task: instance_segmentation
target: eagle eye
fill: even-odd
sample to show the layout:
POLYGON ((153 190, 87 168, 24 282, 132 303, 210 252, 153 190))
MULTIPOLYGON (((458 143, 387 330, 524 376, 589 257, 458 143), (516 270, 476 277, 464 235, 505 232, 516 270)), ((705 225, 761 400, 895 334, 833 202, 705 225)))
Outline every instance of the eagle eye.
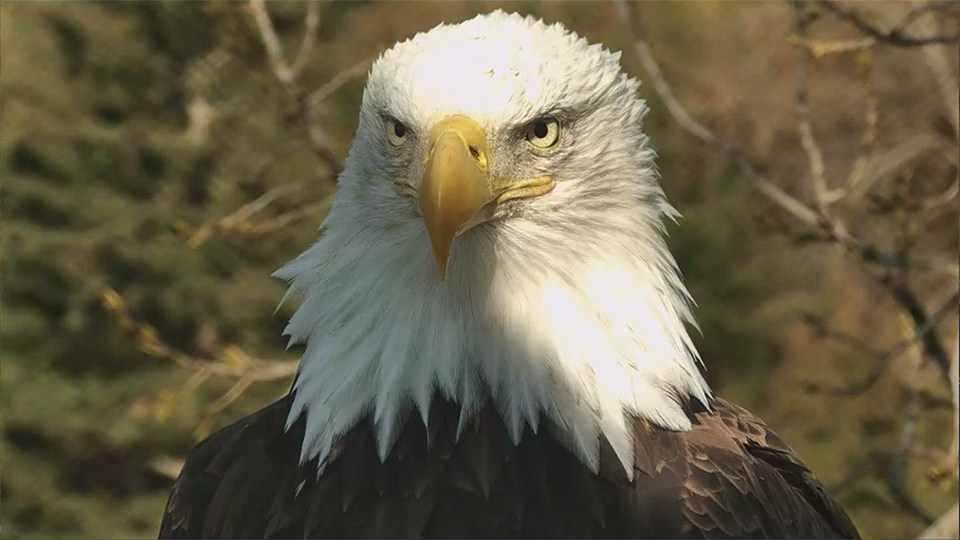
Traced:
POLYGON ((558 142, 560 133, 560 127, 558 121, 553 118, 544 118, 535 121, 529 125, 526 135, 527 141, 535 147, 540 149, 544 149, 552 147, 558 142))
POLYGON ((391 146, 398 147, 404 144, 408 136, 408 130, 406 126, 400 122, 395 120, 387 120, 386 133, 391 146))

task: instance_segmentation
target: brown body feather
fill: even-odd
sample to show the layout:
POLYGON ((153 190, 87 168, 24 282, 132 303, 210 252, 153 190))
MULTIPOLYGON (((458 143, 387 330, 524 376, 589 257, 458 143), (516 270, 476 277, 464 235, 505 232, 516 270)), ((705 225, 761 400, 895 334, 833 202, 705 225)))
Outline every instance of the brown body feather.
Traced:
POLYGON ((335 455, 318 478, 316 462, 297 465, 303 433, 302 418, 286 433, 283 428, 291 402, 288 397, 222 430, 199 444, 190 454, 170 496, 160 530, 160 538, 464 537, 771 538, 859 538, 856 528, 794 452, 758 419, 737 406, 717 399, 711 410, 689 411, 695 427, 689 432, 670 432, 638 420, 633 423, 636 434, 635 479, 629 482, 610 445, 602 445, 600 472, 594 474, 556 440, 546 423, 537 435, 527 430, 519 446, 512 445, 498 414, 489 408, 477 414, 456 440, 459 405, 436 400, 426 427, 417 415, 411 415, 387 461, 380 463, 370 422, 362 421, 340 441, 335 455))

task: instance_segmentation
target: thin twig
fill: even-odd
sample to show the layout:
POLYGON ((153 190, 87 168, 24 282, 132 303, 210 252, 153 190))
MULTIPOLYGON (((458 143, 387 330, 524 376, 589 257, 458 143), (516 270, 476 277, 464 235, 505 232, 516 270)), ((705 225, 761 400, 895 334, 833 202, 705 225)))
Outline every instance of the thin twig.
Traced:
POLYGON ((945 469, 949 468, 956 474, 960 473, 960 439, 960 385, 960 352, 960 333, 954 340, 954 347, 952 353, 952 360, 949 375, 951 382, 951 394, 954 413, 954 437, 949 450, 941 466, 945 469))
MULTIPOLYGON (((873 160, 878 130, 879 118, 879 100, 871 81, 871 69, 867 66, 862 74, 863 82, 866 92, 866 107, 864 121, 864 127, 859 151, 843 188, 834 191, 836 196, 831 198, 831 202, 837 202, 845 197, 858 187, 865 177, 869 165, 873 160)), ((871 61, 867 65, 872 65, 871 61)))
POLYGON ((175 396, 174 401, 179 402, 181 398, 191 393, 204 384, 210 377, 212 374, 208 367, 202 367, 188 379, 186 383, 179 387, 175 396))
POLYGON ((837 330, 830 328, 822 318, 809 314, 805 314, 801 316, 801 320, 812 328, 818 337, 830 339, 848 346, 855 350, 859 353, 878 358, 886 353, 877 350, 856 336, 837 330))
POLYGON ((908 493, 906 487, 907 473, 916 436, 916 429, 919 413, 919 403, 917 390, 913 389, 908 399, 904 422, 896 450, 893 454, 893 461, 887 484, 888 491, 895 502, 909 514, 927 524, 934 520, 925 513, 908 493))
MULTIPOLYGON (((954 43, 960 40, 960 35, 956 34, 919 37, 908 36, 904 32, 905 23, 901 23, 886 31, 881 30, 865 21, 856 11, 842 7, 832 0, 812 0, 819 6, 843 20, 855 26, 858 30, 882 43, 902 47, 915 47, 936 44, 945 44, 954 43)), ((910 18, 912 14, 908 14, 906 18, 910 18)))
MULTIPOLYGON (((796 100, 797 118, 797 127, 801 145, 808 157, 813 198, 820 214, 825 217, 829 216, 830 212, 827 199, 829 190, 826 182, 823 156, 822 151, 814 135, 809 116, 810 109, 808 93, 807 76, 808 64, 811 53, 805 49, 798 50, 797 69, 796 100)), ((808 31, 811 20, 805 13, 804 4, 794 3, 796 26, 798 36, 802 39, 808 38, 808 31)))
POLYGON ((881 181, 893 176, 905 167, 933 151, 943 149, 946 145, 942 138, 928 133, 922 133, 907 139, 885 150, 871 159, 867 164, 867 169, 856 185, 851 187, 849 196, 856 200, 860 200, 876 185, 881 181))
POLYGON ((220 219, 197 228, 190 236, 186 243, 192 248, 197 248, 208 240, 216 233, 225 233, 233 231, 246 232, 244 226, 248 220, 279 198, 303 187, 304 182, 295 182, 275 187, 267 191, 254 200, 242 206, 231 214, 220 219))
MULTIPOLYGON (((332 177, 336 177, 342 170, 343 164, 337 153, 330 148, 325 136, 319 127, 312 124, 311 104, 300 92, 297 79, 301 71, 289 67, 285 59, 276 33, 267 11, 265 0, 250 0, 251 11, 269 59, 273 73, 283 89, 285 94, 291 105, 287 120, 302 133, 311 149, 330 171, 332 177)), ((315 2, 310 2, 308 6, 305 28, 304 40, 301 45, 301 51, 304 51, 304 59, 312 47, 315 37, 308 37, 316 33, 319 22, 319 13, 310 11, 318 9, 315 2)))
POLYGON ((271 361, 254 358, 236 346, 223 347, 216 360, 205 360, 187 354, 161 341, 157 330, 152 326, 135 320, 130 313, 122 296, 113 289, 103 287, 100 291, 101 301, 104 306, 115 318, 120 328, 134 337, 141 351, 153 357, 167 359, 186 369, 231 378, 250 378, 255 382, 276 380, 289 378, 296 374, 299 361, 271 361))
MULTIPOLYGON (((955 136, 960 136, 960 91, 958 91, 958 80, 954 69, 956 63, 947 57, 947 51, 942 47, 923 47, 923 54, 927 65, 935 81, 942 100, 943 105, 955 136)), ((932 16, 919 17, 917 23, 925 32, 932 33, 939 30, 936 20, 932 16)), ((925 6, 921 6, 913 11, 919 11, 925 6)))
POLYGON ((899 22, 888 32, 902 32, 912 23, 927 13, 951 8, 957 5, 956 2, 949 0, 930 0, 914 8, 899 22))
POLYGON ((677 99, 667 83, 642 34, 642 26, 631 24, 630 10, 635 8, 632 2, 619 0, 616 5, 621 11, 621 18, 631 38, 633 47, 643 66, 650 75, 658 94, 671 114, 684 130, 721 153, 733 162, 750 181, 769 199, 799 220, 809 225, 815 225, 819 220, 818 216, 804 204, 761 175, 741 153, 716 136, 706 127, 693 119, 677 99))
POLYGON ((320 3, 317 1, 307 1, 306 14, 304 26, 304 34, 302 38, 301 43, 294 61, 290 68, 292 79, 298 78, 304 67, 315 44, 320 23, 320 3))
POLYGON ((283 229, 298 220, 312 216, 318 216, 329 206, 333 199, 333 193, 316 202, 288 212, 279 215, 273 218, 259 222, 246 222, 236 228, 237 233, 255 235, 260 235, 283 229))
MULTIPOLYGON (((665 79, 643 36, 642 26, 632 23, 631 9, 637 9, 634 3, 618 0, 617 5, 624 25, 631 38, 634 49, 669 111, 685 130, 727 156, 759 190, 791 215, 806 224, 818 228, 825 239, 857 255, 873 278, 877 280, 904 311, 908 313, 918 329, 926 328, 928 317, 922 303, 902 279, 893 277, 891 270, 897 270, 898 276, 908 269, 919 269, 917 261, 908 261, 901 256, 888 254, 852 235, 842 223, 812 208, 788 194, 758 173, 745 157, 692 118, 677 100, 665 79)), ((926 352, 946 374, 950 364, 949 358, 935 333, 923 331, 923 344, 926 352)))
POLYGON ((206 408, 205 415, 212 416, 219 414, 237 399, 255 380, 250 377, 245 376, 238 379, 234 385, 225 393, 213 403, 206 408))
POLYGON ((881 280, 882 284, 886 286, 887 291, 912 320, 915 327, 915 336, 920 339, 925 352, 940 369, 946 382, 950 382, 947 378, 951 362, 950 356, 936 332, 931 331, 942 317, 951 312, 956 313, 958 308, 958 300, 960 300, 960 291, 954 293, 949 300, 937 309, 933 315, 928 315, 924 304, 913 290, 905 283, 888 276, 881 280))
POLYGON ((930 210, 951 203, 960 193, 960 174, 958 177, 944 192, 926 199, 921 202, 921 210, 930 210))
POLYGON ((255 214, 263 210, 270 204, 282 196, 300 189, 306 182, 293 182, 285 185, 278 186, 269 190, 256 199, 246 204, 236 211, 228 216, 220 220, 220 226, 225 229, 235 228, 239 223, 247 221, 255 214))
POLYGON ((859 461, 839 480, 830 485, 827 490, 832 494, 836 496, 856 483, 861 479, 870 475, 885 465, 893 457, 894 451, 889 448, 881 448, 870 453, 859 461))
POLYGON ((266 8, 265 0, 250 0, 250 10, 254 19, 269 59, 272 68, 278 80, 285 85, 292 85, 295 75, 284 59, 283 50, 266 8))
POLYGON ((157 456, 149 461, 149 468, 155 472, 169 479, 174 480, 178 478, 183 466, 185 462, 183 459, 175 458, 168 456, 157 456))
POLYGON ((897 344, 886 352, 879 356, 868 375, 860 381, 844 388, 832 389, 831 394, 842 396, 851 396, 861 394, 873 386, 879 379, 889 365, 891 361, 918 343, 923 344, 927 337, 947 315, 956 312, 960 298, 960 290, 956 290, 950 298, 925 319, 923 323, 915 328, 913 335, 897 344))
POLYGON ((730 160, 759 191, 775 204, 802 223, 811 227, 819 228, 825 239, 841 246, 847 251, 857 254, 864 262, 882 267, 904 267, 906 263, 898 257, 888 254, 852 235, 839 223, 828 220, 806 204, 791 195, 759 173, 744 155, 722 140, 703 125, 693 119, 677 99, 666 81, 643 36, 641 25, 632 24, 631 10, 637 9, 635 3, 618 0, 616 5, 621 11, 623 23, 632 40, 633 48, 651 79, 658 94, 673 117, 684 130, 721 153, 730 160))
POLYGON ((940 517, 932 524, 923 531, 917 538, 925 540, 942 539, 950 539, 957 538, 960 531, 960 503, 958 503, 940 517))
POLYGON ((303 69, 316 42, 317 32, 320 22, 319 2, 312 1, 306 2, 306 15, 304 23, 304 33, 295 60, 291 65, 287 63, 283 50, 267 10, 265 0, 250 0, 251 11, 272 67, 277 79, 284 85, 292 88, 303 69))
POLYGON ((865 38, 853 40, 820 41, 807 38, 803 39, 796 37, 789 40, 792 44, 801 46, 807 49, 814 58, 819 58, 834 54, 840 54, 864 51, 870 49, 876 44, 876 40, 869 38, 865 38))
POLYGON ((327 82, 312 92, 307 99, 308 104, 312 107, 316 107, 351 80, 366 74, 373 59, 365 59, 339 72, 327 82))

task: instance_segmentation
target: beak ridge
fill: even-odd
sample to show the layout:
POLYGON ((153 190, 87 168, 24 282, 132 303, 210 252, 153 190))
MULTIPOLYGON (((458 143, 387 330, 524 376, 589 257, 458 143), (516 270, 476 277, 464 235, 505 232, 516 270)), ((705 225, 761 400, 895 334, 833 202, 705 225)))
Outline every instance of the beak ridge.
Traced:
POLYGON ((490 184, 487 165, 487 144, 486 137, 480 125, 469 117, 457 115, 440 120, 431 132, 431 144, 420 192, 420 205, 441 279, 445 278, 449 257, 455 238, 468 228, 473 220, 494 197, 490 184))

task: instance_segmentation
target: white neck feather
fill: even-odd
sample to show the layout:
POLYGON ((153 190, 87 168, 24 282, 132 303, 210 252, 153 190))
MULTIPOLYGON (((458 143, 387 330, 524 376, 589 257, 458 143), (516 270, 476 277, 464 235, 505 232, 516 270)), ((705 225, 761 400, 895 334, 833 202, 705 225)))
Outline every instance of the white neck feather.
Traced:
MULTIPOLYGON (((275 274, 292 282, 288 295, 304 298, 285 331, 292 343, 306 342, 288 425, 305 413, 306 431, 300 461, 318 457, 322 467, 335 441, 368 413, 372 415, 382 460, 387 456, 408 412, 415 406, 425 423, 435 391, 463 405, 464 417, 490 395, 517 444, 526 426, 537 432, 541 413, 561 427, 561 440, 592 469, 599 467, 599 435, 606 436, 628 472, 632 472, 633 440, 624 415, 636 415, 673 431, 691 428, 679 401, 691 397, 706 403, 710 390, 697 369, 698 358, 684 323, 693 323, 687 294, 674 261, 662 238, 662 217, 674 214, 654 181, 635 181, 639 204, 627 213, 579 202, 580 219, 568 219, 578 230, 517 217, 472 228, 455 243, 446 281, 439 280, 422 220, 415 214, 389 221, 375 219, 359 211, 360 197, 370 197, 344 181, 321 240, 275 274)), ((564 197, 561 185, 552 197, 560 203, 564 197)))

